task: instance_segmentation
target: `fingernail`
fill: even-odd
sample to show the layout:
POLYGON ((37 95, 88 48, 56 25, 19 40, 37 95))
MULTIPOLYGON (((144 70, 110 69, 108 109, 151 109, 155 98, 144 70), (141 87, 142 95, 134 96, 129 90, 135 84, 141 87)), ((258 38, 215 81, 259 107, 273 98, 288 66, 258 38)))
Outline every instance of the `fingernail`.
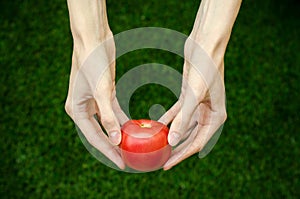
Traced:
POLYGON ((171 132, 169 137, 169 141, 168 139, 170 145, 173 146, 177 145, 180 140, 180 134, 179 134, 175 132, 171 132))
POLYGON ((109 138, 112 143, 112 144, 117 145, 121 142, 121 134, 117 132, 113 132, 109 134, 109 138))

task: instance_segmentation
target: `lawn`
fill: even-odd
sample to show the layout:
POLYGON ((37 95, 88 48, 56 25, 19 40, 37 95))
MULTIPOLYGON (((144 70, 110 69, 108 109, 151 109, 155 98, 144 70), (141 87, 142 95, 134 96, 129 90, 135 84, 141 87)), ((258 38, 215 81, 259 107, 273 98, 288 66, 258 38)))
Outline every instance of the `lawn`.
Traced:
MULTIPOLYGON (((201 160, 195 154, 167 172, 162 170, 141 174, 131 174, 114 170, 97 161, 85 148, 76 131, 74 124, 64 111, 64 104, 67 93, 72 51, 72 45, 66 1, 56 0, 51 1, 18 0, 14 1, 0 1, 1 24, 0 39, 1 86, 0 93, 0 134, 1 157, 0 164, 0 198, 173 198, 300 198, 299 132, 300 116, 300 83, 300 23, 299 2, 295 0, 279 1, 244 1, 237 19, 225 57, 225 77, 228 117, 219 141, 210 154, 201 160)), ((107 1, 109 21, 112 31, 116 34, 129 29, 148 26, 164 27, 189 35, 200 1, 187 1, 183 3, 174 0, 156 1, 124 1, 107 1)), ((130 114, 136 118, 146 118, 152 104, 161 104, 167 109, 176 101, 176 97, 168 89, 158 85, 149 84, 141 87, 132 96, 130 104, 130 114)), ((181 72, 183 59, 169 52, 152 49, 142 49, 125 54, 117 60, 117 80, 128 70, 142 64, 155 62, 167 65, 181 72)))

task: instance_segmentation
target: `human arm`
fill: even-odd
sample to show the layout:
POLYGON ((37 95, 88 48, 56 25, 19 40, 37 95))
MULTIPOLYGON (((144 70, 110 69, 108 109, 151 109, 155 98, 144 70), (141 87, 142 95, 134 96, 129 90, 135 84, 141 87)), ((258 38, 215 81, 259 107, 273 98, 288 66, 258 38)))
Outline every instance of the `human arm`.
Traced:
POLYGON ((185 57, 182 86, 180 98, 170 110, 160 118, 160 121, 166 124, 172 122, 168 138, 169 144, 176 147, 173 152, 171 157, 164 166, 164 169, 169 169, 188 157, 202 150, 213 135, 226 120, 225 94, 224 79, 224 56, 231 32, 241 4, 241 0, 202 0, 197 14, 193 28, 185 44, 185 57))
POLYGON ((106 14, 106 6, 104 0, 67 0, 69 12, 71 30, 73 38, 73 48, 72 63, 68 94, 65 107, 68 114, 74 121, 89 142, 97 149, 110 159, 120 168, 124 168, 125 166, 115 146, 119 144, 121 140, 120 126, 128 119, 121 109, 116 98, 115 87, 115 46, 112 33, 109 27, 106 14), (95 117, 96 114, 100 122, 109 136, 105 134, 95 117))

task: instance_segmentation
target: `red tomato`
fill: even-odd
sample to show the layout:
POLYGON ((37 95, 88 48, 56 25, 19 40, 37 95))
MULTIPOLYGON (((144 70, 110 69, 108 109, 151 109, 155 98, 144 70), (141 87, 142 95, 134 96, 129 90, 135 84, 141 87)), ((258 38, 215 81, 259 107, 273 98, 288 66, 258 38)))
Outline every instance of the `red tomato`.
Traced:
POLYGON ((122 157, 126 165, 136 170, 143 171, 152 171, 158 169, 163 166, 165 162, 169 159, 171 152, 171 147, 168 143, 167 138, 169 130, 168 127, 161 123, 156 121, 150 120, 140 119, 142 120, 131 120, 127 122, 123 125, 121 129, 122 135, 122 140, 120 144, 121 152, 122 157))

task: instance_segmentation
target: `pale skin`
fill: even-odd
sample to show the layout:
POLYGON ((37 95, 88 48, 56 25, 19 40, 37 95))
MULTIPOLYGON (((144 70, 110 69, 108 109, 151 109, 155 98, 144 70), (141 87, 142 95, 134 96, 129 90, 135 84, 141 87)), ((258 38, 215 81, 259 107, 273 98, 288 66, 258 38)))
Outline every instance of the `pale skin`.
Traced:
POLYGON ((242 0, 202 0, 194 24, 192 31, 185 45, 185 56, 191 60, 195 60, 192 64, 185 60, 184 66, 182 92, 178 102, 164 115, 160 119, 160 121, 167 124, 171 122, 170 133, 168 139, 170 145, 175 146, 182 140, 185 139, 173 152, 171 157, 163 167, 166 171, 190 156, 202 150, 206 144, 218 128, 223 124, 226 119, 225 94, 225 90, 220 88, 220 84, 224 86, 224 56, 231 32, 241 4, 242 0), (215 66, 209 69, 212 72, 206 75, 204 79, 195 68, 202 67, 202 63, 192 57, 199 56, 196 52, 202 48, 211 59, 215 66), (217 82, 208 82, 207 79, 213 79, 219 81, 219 85, 213 84, 217 82), (217 88, 219 92, 210 95, 209 91, 214 92, 217 88))
MULTIPOLYGON (((236 18, 241 4, 241 0, 202 0, 194 24, 193 28, 185 45, 185 53, 186 59, 184 65, 182 92, 178 101, 174 106, 161 117, 159 121, 167 124, 171 123, 170 132, 168 139, 170 145, 175 146, 182 140, 185 139, 173 152, 168 162, 164 165, 164 169, 168 170, 185 159, 201 150, 213 134, 222 124, 226 119, 226 114, 225 99, 218 100, 224 96, 222 92, 219 96, 209 94, 210 89, 214 89, 214 82, 207 82, 199 73, 196 69, 201 63, 197 62, 196 55, 199 49, 210 57, 215 67, 210 74, 213 78, 217 77, 224 84, 224 56, 234 22, 236 18), (189 59, 196 60, 190 64, 189 59)), ((75 110, 73 101, 74 95, 74 81, 84 61, 96 47, 108 38, 112 38, 113 35, 109 27, 106 11, 106 5, 105 0, 68 0, 68 4, 71 28, 74 43, 73 48, 73 54, 68 96, 66 102, 66 111, 75 122, 82 125, 81 129, 89 142, 115 163, 119 168, 124 169, 125 165, 119 154, 116 146, 120 143, 121 139, 120 126, 129 119, 120 108, 115 95, 115 61, 109 62, 109 70, 105 70, 102 78, 95 86, 95 91, 90 94, 89 100, 84 101, 84 108, 80 109, 85 117, 75 118, 79 114, 75 110), (93 117, 94 113, 98 115, 103 126, 108 135, 106 136, 100 126, 96 122, 93 117)), ((105 46, 103 50, 107 60, 114 60, 115 54, 115 48, 113 38, 105 46)))
MULTIPOLYGON (((120 143, 121 139, 120 126, 129 119, 126 116, 120 108, 117 101, 115 91, 115 64, 114 60, 115 52, 115 45, 113 39, 108 39, 113 37, 107 21, 105 0, 68 0, 68 4, 71 27, 71 31, 73 36, 73 50, 72 63, 68 94, 65 106, 66 111, 79 127, 86 138, 91 144, 117 165, 120 169, 124 169, 125 165, 120 155, 116 146, 120 143), (103 47, 102 51, 103 63, 101 63, 105 69, 100 81, 95 85, 91 84, 90 77, 80 79, 79 77, 85 77, 82 74, 86 72, 81 70, 84 62, 91 52, 105 40, 108 40, 103 47), (94 117, 96 113, 100 121, 109 136, 106 136, 94 117), (79 88, 86 88, 83 90, 75 90, 79 88), (106 64, 110 66, 106 68, 106 64)), ((94 71, 88 71, 92 74, 94 71)))

